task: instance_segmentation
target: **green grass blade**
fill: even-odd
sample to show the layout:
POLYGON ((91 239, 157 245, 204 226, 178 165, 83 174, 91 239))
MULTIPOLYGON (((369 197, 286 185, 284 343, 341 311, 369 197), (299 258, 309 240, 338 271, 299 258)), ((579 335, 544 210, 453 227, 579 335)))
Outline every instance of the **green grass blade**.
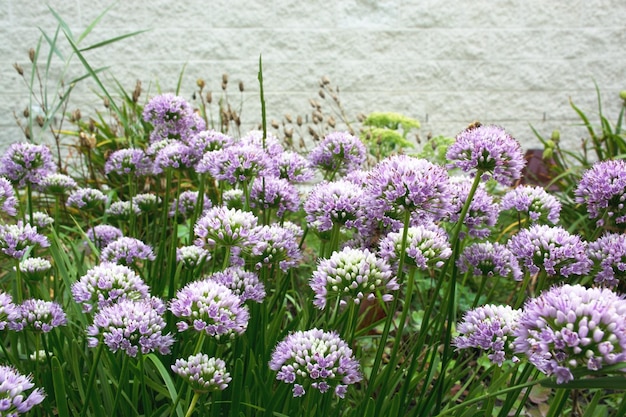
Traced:
MULTIPOLYGON (((145 357, 150 360, 158 371, 165 384, 170 396, 172 403, 176 403, 178 396, 174 383, 170 375, 165 368, 162 363, 156 355, 152 354, 149 354, 145 357)), ((176 408, 176 414, 180 417, 184 416, 182 407, 179 402, 176 408)))
POLYGON ((129 38, 148 31, 149 30, 141 30, 122 35, 102 41, 80 49, 81 53, 86 51, 95 49, 111 44, 124 39, 129 38))
POLYGON ((95 18, 79 36, 76 43, 80 43, 95 27, 101 20, 118 2, 113 2, 110 6, 105 9, 102 13, 95 18))
POLYGON ((53 356, 51 359, 51 367, 55 398, 57 411, 59 417, 68 417, 70 416, 68 407, 66 391, 65 390, 65 383, 63 375, 63 371, 57 357, 53 356))
POLYGON ((182 84, 182 81, 184 73, 186 69, 187 64, 184 64, 182 69, 179 75, 177 83, 176 92, 176 93, 174 94, 179 95, 182 84))

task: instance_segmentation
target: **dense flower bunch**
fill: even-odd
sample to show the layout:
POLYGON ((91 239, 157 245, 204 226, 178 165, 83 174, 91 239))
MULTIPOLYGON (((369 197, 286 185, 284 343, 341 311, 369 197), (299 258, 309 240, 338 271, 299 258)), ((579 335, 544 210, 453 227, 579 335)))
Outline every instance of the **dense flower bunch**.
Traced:
POLYGON ((206 393, 212 391, 226 389, 232 379, 226 369, 226 365, 224 361, 218 358, 211 357, 202 353, 189 356, 187 359, 177 359, 175 363, 170 367, 174 372, 189 383, 194 392, 206 393))
POLYGON ((221 271, 216 272, 206 277, 206 278, 214 281, 227 287, 244 302, 250 300, 261 303, 266 296, 265 287, 263 283, 259 281, 259 277, 256 273, 248 271, 241 267, 234 266, 221 271))
POLYGON ((515 361, 519 360, 513 354, 513 335, 522 311, 514 309, 509 306, 499 305, 485 305, 469 311, 465 314, 462 321, 457 326, 458 336, 454 339, 453 344, 459 349, 476 348, 484 350, 488 353, 488 358, 494 363, 501 366, 505 360, 509 359, 515 361))
POLYGON ((6 214, 10 216, 17 216, 17 209, 18 201, 13 188, 11 185, 10 181, 3 177, 0 177, 0 209, 6 214))
POLYGON ((108 174, 114 173, 123 176, 130 175, 138 177, 148 175, 152 173, 152 161, 148 155, 143 150, 134 148, 127 148, 118 150, 110 154, 105 164, 105 173, 108 174))
POLYGON ((507 192, 503 197, 500 203, 500 211, 514 211, 528 219, 529 224, 540 223, 544 224, 548 222, 554 225, 558 224, 561 208, 561 204, 557 198, 549 193, 542 187, 525 185, 521 185, 507 192))
POLYGON ((325 309, 329 303, 332 308, 334 300, 339 300, 340 304, 344 305, 348 302, 353 302, 357 304, 364 300, 374 300, 378 294, 382 294, 382 301, 389 301, 393 299, 391 292, 397 290, 399 286, 388 262, 366 249, 354 249, 346 246, 342 251, 333 253, 329 259, 322 259, 314 272, 309 284, 315 293, 314 305, 320 309, 325 309))
POLYGON ((573 380, 572 371, 578 368, 585 368, 591 371, 597 371, 605 366, 626 361, 626 300, 609 289, 595 288, 588 288, 578 285, 564 285, 554 287, 526 303, 518 322, 518 328, 514 331, 515 337, 514 343, 515 351, 526 355, 531 363, 546 375, 555 375, 558 384, 573 380))
POLYGON ((141 212, 149 212, 154 210, 158 208, 158 207, 161 202, 161 198, 155 194, 149 193, 142 193, 136 195, 132 197, 131 201, 133 205, 137 206, 141 212))
POLYGON ((231 146, 234 141, 229 135, 211 129, 207 130, 202 130, 183 140, 187 145, 198 153, 200 159, 204 153, 221 149, 231 146))
POLYGON ((143 110, 143 117, 144 121, 150 123, 154 128, 150 135, 150 140, 152 143, 167 139, 184 140, 197 131, 201 131, 206 127, 203 120, 195 115, 191 106, 186 100, 179 96, 169 93, 165 93, 154 97, 146 104, 143 110))
POLYGON ((598 219, 596 223, 599 227, 604 225, 607 220, 611 219, 617 224, 626 223, 626 209, 625 205, 626 197, 626 161, 620 159, 618 160, 608 160, 595 163, 591 168, 584 172, 582 177, 575 191, 575 202, 585 204, 590 218, 594 219, 598 219))
POLYGON ((308 161, 304 156, 292 151, 284 151, 276 158, 276 162, 279 174, 279 177, 287 180, 292 183, 303 183, 313 179, 314 173, 308 161))
POLYGON ((122 237, 123 235, 122 231, 117 227, 105 224, 101 224, 93 227, 87 230, 86 235, 89 240, 93 243, 96 248, 101 249, 105 248, 108 244, 122 237))
POLYGON ((99 190, 91 188, 79 188, 71 192, 66 202, 68 207, 73 207, 84 210, 92 209, 100 206, 106 202, 107 198, 103 192, 99 190))
POLYGON ((526 163, 519 143, 500 127, 491 125, 478 125, 471 126, 457 135, 456 140, 448 149, 446 156, 452 162, 449 166, 458 168, 473 175, 480 174, 483 180, 493 177, 499 183, 505 185, 512 185, 514 181, 520 179, 522 170, 526 163))
POLYGON ((82 311, 89 313, 95 308, 100 309, 114 304, 119 301, 124 299, 135 300, 144 299, 149 297, 149 288, 139 276, 132 270, 125 266, 107 262, 103 262, 87 271, 88 272, 72 285, 71 290, 75 302, 82 305, 82 311))
POLYGON ((217 206, 206 211, 203 217, 198 220, 194 228, 194 232, 197 237, 196 244, 200 246, 208 245, 210 247, 217 245, 230 247, 233 246, 247 245, 249 236, 257 225, 258 219, 252 213, 236 209, 231 209, 221 206, 217 206))
MULTIPOLYGON (((494 204, 493 197, 486 190, 482 183, 480 184, 471 200, 469 210, 463 221, 468 230, 468 234, 472 237, 481 238, 485 238, 489 236, 491 229, 496 223, 498 217, 499 211, 498 205, 494 204)), ((450 178, 451 207, 449 218, 449 222, 457 222, 461 213, 463 207, 469 196, 472 184, 472 180, 466 176, 455 176, 450 178)))
POLYGON ((50 194, 63 194, 76 188, 77 184, 75 180, 69 176, 64 174, 58 173, 50 173, 41 178, 41 179, 37 185, 37 188, 41 191, 50 194))
POLYGON ((160 299, 152 297, 138 300, 123 299, 98 311, 94 317, 93 324, 87 328, 88 342, 89 347, 95 347, 102 342, 113 352, 121 350, 131 357, 135 357, 140 349, 142 354, 147 354, 154 351, 164 354, 168 354, 175 338, 170 334, 163 334, 166 324, 162 316, 165 311, 165 305, 160 299))
POLYGON ((8 324, 12 330, 21 331, 28 329, 38 332, 42 332, 46 333, 57 327, 67 325, 67 317, 61 306, 57 303, 53 301, 48 301, 36 299, 27 299, 17 306, 17 313, 16 318, 8 324))
POLYGON ((587 247, 587 252, 594 265, 592 272, 595 282, 604 285, 612 287, 616 286, 621 281, 626 281, 626 235, 615 233, 607 233, 595 241, 589 243, 587 247))
POLYGON ((195 245, 191 245, 187 246, 184 246, 176 249, 176 261, 183 263, 184 266, 192 269, 200 265, 211 258, 210 252, 203 248, 195 245))
POLYGON ((43 229, 47 227, 52 225, 54 223, 54 219, 50 216, 44 212, 36 211, 37 212, 33 212, 33 220, 30 226, 34 226, 38 228, 43 229))
POLYGON ((196 166, 196 171, 200 173, 208 173, 217 180, 222 181, 226 181, 231 184, 251 182, 255 178, 259 178, 265 176, 278 176, 278 170, 275 163, 263 149, 255 145, 245 145, 237 142, 235 145, 219 150, 205 153, 202 159, 196 166))
POLYGON ((498 243, 484 242, 480 242, 469 245, 465 248, 457 261, 458 270, 463 273, 471 271, 474 276, 495 277, 499 277, 510 278, 516 281, 520 281, 524 278, 518 261, 514 254, 504 245, 498 243))
POLYGON ((359 362, 354 358, 351 348, 334 332, 328 332, 318 329, 294 332, 289 335, 274 348, 269 365, 270 369, 277 372, 277 380, 293 385, 293 397, 303 396, 309 387, 319 390, 322 394, 332 389, 339 398, 344 398, 349 385, 359 382, 362 378, 359 369, 359 362))
POLYGON ((45 392, 40 388, 36 388, 29 392, 28 391, 35 387, 31 377, 22 375, 15 369, 9 366, 0 365, 0 415, 10 417, 12 417, 29 412, 32 408, 41 403, 45 398, 45 392))
POLYGON ((48 247, 50 244, 47 238, 37 232, 37 228, 25 223, 21 220, 14 224, 0 224, 0 252, 9 257, 17 259, 21 259, 29 248, 36 246, 48 247))
POLYGON ((284 272, 296 266, 302 257, 301 251, 295 234, 289 229, 276 224, 259 226, 253 230, 254 242, 250 249, 250 258, 256 270, 260 269, 265 266, 269 266, 276 265, 284 272))
POLYGON ((250 146, 254 146, 266 153, 272 160, 274 160, 285 151, 279 139, 275 135, 268 131, 264 139, 264 136, 263 130, 252 130, 245 134, 241 139, 239 143, 242 145, 250 146))
POLYGON ((183 143, 178 141, 173 141, 165 146, 157 152, 154 160, 153 169, 153 174, 159 174, 167 169, 180 170, 192 167, 197 163, 197 156, 195 150, 183 143))
POLYGON ((49 148, 43 145, 37 145, 30 143, 20 142, 11 144, 0 159, 0 175, 4 176, 18 186, 23 187, 29 184, 38 184, 42 178, 55 170, 55 168, 49 148))
POLYGON ((122 220, 126 220, 130 218, 132 214, 137 215, 141 214, 141 209, 130 201, 115 201, 105 210, 105 214, 115 219, 122 220))
POLYGON ((364 202, 365 194, 362 188, 344 180, 338 180, 330 182, 322 182, 316 185, 309 193, 304 204, 304 210, 306 214, 306 220, 309 227, 321 233, 329 231, 336 225, 351 229, 362 230, 365 216, 363 201, 364 202))
MULTIPOLYGON (((179 197, 171 203, 168 214, 171 218, 177 215, 184 219, 191 218, 194 213, 199 200, 199 193, 196 191, 185 191, 180 193, 179 197)), ((205 213, 208 209, 212 207, 212 202, 205 194, 202 201, 203 207, 202 213, 205 213)))
POLYGON ((124 265, 131 265, 138 260, 148 260, 153 261, 155 256, 151 247, 140 240, 129 237, 121 237, 110 243, 102 250, 100 258, 102 262, 107 262, 118 263, 124 265))
POLYGON ((332 180, 336 174, 343 175, 349 172, 360 168, 366 160, 367 152, 365 146, 359 138, 346 132, 332 132, 327 135, 316 147, 312 149, 308 156, 311 166, 317 168, 324 173, 326 179, 332 180))
POLYGON ((276 217, 281 218, 288 212, 297 212, 300 206, 300 199, 298 189, 285 179, 274 177, 264 177, 255 179, 250 190, 250 206, 254 208, 259 208, 265 210, 271 209, 276 211, 276 217))
MULTIPOLYGON (((452 254, 447 233, 440 227, 434 224, 425 223, 424 225, 412 226, 407 229, 407 239, 405 251, 405 261, 407 266, 413 266, 423 270, 443 266, 443 264, 452 254)), ((389 232, 380 242, 380 247, 379 252, 381 257, 397 267, 397 263, 400 257, 402 243, 403 231, 397 232, 389 232)))
POLYGON ((52 268, 52 264, 46 259, 38 257, 32 257, 20 261, 19 266, 20 271, 30 280, 35 281, 39 280, 52 268))
POLYGON ((17 317, 17 306, 13 303, 11 295, 0 291, 0 331, 5 329, 9 323, 13 322, 17 317))

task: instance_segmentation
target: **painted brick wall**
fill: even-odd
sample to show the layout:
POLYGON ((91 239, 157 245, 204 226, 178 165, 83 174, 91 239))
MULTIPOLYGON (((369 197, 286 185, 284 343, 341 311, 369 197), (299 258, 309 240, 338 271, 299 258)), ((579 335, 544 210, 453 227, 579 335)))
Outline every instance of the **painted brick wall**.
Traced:
MULTIPOLYGON (((259 54, 263 55, 265 88, 269 119, 282 119, 284 114, 310 114, 309 98, 317 98, 319 78, 326 76, 340 88, 342 102, 350 116, 373 111, 396 111, 418 119, 423 125, 419 135, 454 135, 473 120, 503 125, 527 147, 538 145, 529 124, 547 136, 558 127, 569 147, 577 145, 584 132, 568 103, 569 98, 592 115, 596 108, 594 80, 602 91, 605 113, 614 121, 621 105, 617 92, 626 88, 626 3, 622 0, 478 0, 456 1, 422 0, 358 0, 318 1, 275 0, 261 1, 239 0, 217 1, 128 0, 115 3, 81 46, 137 30, 151 29, 147 32, 97 51, 85 53, 94 67, 106 66, 110 69, 102 75, 107 86, 114 91, 113 76, 130 92, 139 78, 147 92, 173 91, 184 66, 181 94, 190 100, 199 77, 206 80, 207 88, 219 95, 222 72, 230 74, 230 101, 239 106, 238 80, 244 83, 242 118, 252 128, 260 119, 257 75, 259 54)), ((27 68, 29 48, 35 46, 40 35, 39 28, 52 35, 57 22, 41 0, 1 0, 0 13, 0 146, 23 138, 13 118, 29 105, 24 84, 13 68, 15 61, 27 68)), ((50 4, 69 24, 76 36, 112 1, 103 0, 51 0, 50 4)), ((79 107, 84 115, 103 107, 92 82, 77 85, 70 110, 79 107)), ((63 71, 62 61, 55 57, 51 70, 53 78, 63 71)), ((70 76, 82 72, 77 60, 69 69, 70 76)), ((67 46, 60 51, 68 57, 67 46)))

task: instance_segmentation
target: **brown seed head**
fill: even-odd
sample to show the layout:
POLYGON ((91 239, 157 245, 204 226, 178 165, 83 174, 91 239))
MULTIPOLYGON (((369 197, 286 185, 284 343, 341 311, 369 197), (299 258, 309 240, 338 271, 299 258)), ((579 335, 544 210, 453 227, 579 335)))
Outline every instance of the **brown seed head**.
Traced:
POLYGON ((297 116, 297 124, 298 126, 302 126, 303 122, 303 120, 301 116, 297 116))
POLYGON ((323 76, 321 80, 321 81, 323 85, 327 85, 330 84, 330 81, 328 77, 327 76, 323 76))
POLYGON ((36 118, 36 120, 37 124, 41 127, 43 127, 44 123, 45 120, 44 120, 43 116, 39 115, 36 118))
POLYGON ((110 103, 108 97, 106 97, 103 99, 103 103, 105 108, 109 108, 110 107, 110 103))
POLYGON ((28 118, 30 114, 29 108, 27 107, 26 107, 23 112, 23 114, 24 118, 28 118))
POLYGON ((137 103, 142 91, 141 81, 139 80, 137 80, 136 84, 132 97, 133 102, 136 103, 137 103))
POLYGON ((79 121, 81 118, 81 113, 80 109, 77 109, 72 113, 72 117, 74 121, 79 121))
POLYGON ((205 81, 203 79, 199 78, 196 82, 197 85, 202 91, 205 86, 205 81))
POLYGON ((319 93, 319 96, 323 99, 325 99, 325 94, 323 90, 319 90, 318 95, 319 93))
POLYGON ((292 123, 293 121, 291 120, 293 120, 290 114, 285 114, 285 119, 288 123, 292 123))
POLYGON ((244 86, 243 81, 239 81, 238 85, 239 89, 240 92, 244 92, 244 86))
POLYGON ((35 58, 36 52, 34 48, 30 48, 29 51, 29 60, 33 63, 35 62, 35 58))
POLYGON ((279 121, 277 121, 273 119, 271 121, 271 125, 274 129, 278 129, 280 126, 278 122, 279 121))
POLYGON ((24 71, 22 67, 17 63, 14 63, 13 65, 15 69, 18 73, 18 74, 22 76, 24 75, 24 71))
POLYGON ((207 103, 211 104, 212 102, 212 93, 210 90, 206 95, 206 99, 207 103))

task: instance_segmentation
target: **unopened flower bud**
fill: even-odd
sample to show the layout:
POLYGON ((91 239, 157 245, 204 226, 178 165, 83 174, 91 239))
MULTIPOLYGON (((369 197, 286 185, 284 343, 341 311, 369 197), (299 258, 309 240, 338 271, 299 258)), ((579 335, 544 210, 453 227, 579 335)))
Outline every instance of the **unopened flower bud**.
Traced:
POLYGON ((549 147, 546 147, 543 152, 542 158, 545 160, 552 158, 554 151, 554 149, 549 147))
POLYGON ((227 84, 228 82, 228 74, 224 73, 222 76, 222 82, 223 84, 227 84))
POLYGON ((302 126, 303 122, 303 120, 301 116, 297 116, 297 124, 298 126, 302 126))
POLYGON ((80 109, 76 109, 73 113, 72 116, 74 121, 79 121, 81 118, 81 113, 80 109))
POLYGON ((625 101, 626 101, 626 90, 621 90, 619 94, 620 98, 625 101))
POLYGON ((200 89, 201 91, 205 86, 205 82, 204 80, 199 78, 200 79, 197 79, 196 83, 197 85, 200 89))
POLYGON ((560 138, 560 132, 557 130, 555 130, 552 132, 551 139, 555 144, 559 142, 560 138))

